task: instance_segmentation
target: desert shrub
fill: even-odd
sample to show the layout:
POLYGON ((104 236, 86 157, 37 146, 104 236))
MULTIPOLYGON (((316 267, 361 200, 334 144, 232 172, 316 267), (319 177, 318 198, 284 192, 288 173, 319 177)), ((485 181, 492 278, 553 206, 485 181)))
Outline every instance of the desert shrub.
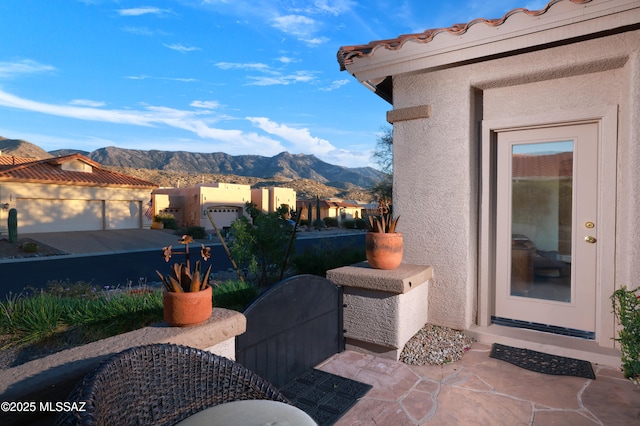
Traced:
POLYGON ((32 242, 26 242, 21 247, 24 252, 29 253, 34 253, 38 251, 39 249, 38 245, 36 243, 32 242))
POLYGON ((200 226, 191 226, 187 228, 186 228, 183 233, 191 236, 195 239, 202 239, 206 238, 207 234, 204 227, 200 226))
POLYGON ((633 290, 629 290, 624 286, 615 291, 611 298, 613 305, 614 313, 619 323, 622 327, 616 339, 620 344, 621 358, 624 376, 635 382, 640 384, 640 287, 633 290))
MULTIPOLYGON (((256 280, 259 286, 269 286, 279 280, 280 273, 284 268, 288 255, 287 251, 290 239, 295 237, 292 226, 283 219, 285 211, 282 207, 275 212, 265 213, 256 208, 255 204, 247 203, 246 210, 251 216, 251 220, 244 216, 233 221, 231 225, 229 249, 238 266, 247 269, 256 280)), ((293 244, 290 249, 293 251, 293 244)))
POLYGON ((337 227, 339 226, 338 219, 334 217, 325 217, 323 220, 324 223, 326 227, 337 227))
POLYGON ((163 214, 159 214, 154 217, 154 221, 158 222, 162 222, 165 229, 170 229, 177 230, 178 228, 178 224, 176 219, 171 214, 167 213, 161 213, 163 214))
POLYGON ((221 307, 242 312, 258 295, 259 291, 257 287, 249 283, 238 280, 224 281, 220 284, 213 287, 213 301, 215 307, 221 307))
POLYGON ((356 219, 355 222, 355 228, 358 229, 364 230, 368 229, 368 227, 367 222, 363 219, 356 219))
POLYGON ((328 242, 323 242, 305 250, 302 254, 295 255, 292 259, 292 265, 297 274, 311 274, 325 277, 328 270, 357 263, 366 260, 366 255, 364 245, 356 247, 337 247, 328 242))

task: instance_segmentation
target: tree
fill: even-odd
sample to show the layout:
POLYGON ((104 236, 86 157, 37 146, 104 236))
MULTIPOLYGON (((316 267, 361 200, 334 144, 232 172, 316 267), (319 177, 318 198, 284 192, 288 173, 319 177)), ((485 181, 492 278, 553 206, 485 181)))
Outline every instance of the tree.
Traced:
POLYGON ((393 173, 393 127, 381 127, 382 133, 377 140, 376 146, 372 153, 372 157, 379 166, 384 175, 380 182, 370 188, 371 194, 377 199, 383 198, 388 199, 392 199, 393 173))
POLYGON ((244 216, 232 222, 230 232, 230 250, 233 257, 239 265, 248 269, 256 278, 259 286, 268 286, 276 281, 285 262, 287 246, 294 228, 285 219, 289 209, 285 206, 281 206, 276 212, 264 213, 257 209, 256 205, 248 202, 245 209, 250 216, 251 220, 244 216))

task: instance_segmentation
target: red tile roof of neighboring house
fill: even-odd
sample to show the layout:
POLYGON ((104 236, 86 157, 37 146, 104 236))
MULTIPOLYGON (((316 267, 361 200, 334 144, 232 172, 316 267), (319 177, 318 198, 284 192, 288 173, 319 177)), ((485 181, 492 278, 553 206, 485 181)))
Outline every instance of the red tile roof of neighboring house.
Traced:
MULTIPOLYGON (((470 27, 477 24, 483 24, 494 27, 500 26, 513 15, 519 13, 523 13, 532 17, 539 16, 547 12, 552 5, 565 0, 551 0, 545 7, 539 10, 529 10, 525 8, 516 8, 506 13, 502 18, 492 19, 479 18, 471 21, 465 24, 455 24, 449 27, 445 28, 428 29, 421 33, 402 35, 392 39, 373 41, 367 44, 340 47, 337 56, 341 71, 345 70, 347 65, 351 63, 354 57, 363 57, 372 55, 376 48, 384 48, 390 50, 398 50, 409 40, 422 43, 427 43, 433 40, 439 33, 447 33, 455 35, 461 35, 467 32, 470 27)), ((568 0, 577 4, 586 4, 593 0, 568 0)))
POLYGON ((41 160, 37 160, 8 156, 0 156, 0 182, 6 181, 15 182, 50 183, 89 186, 117 186, 147 188, 153 188, 159 186, 153 183, 105 169, 99 164, 80 154, 72 154, 67 156, 55 157, 41 160), (78 160, 92 166, 92 172, 64 170, 60 167, 63 163, 78 160))
POLYGON ((558 154, 538 155, 530 155, 514 154, 512 160, 512 176, 515 178, 561 178, 572 177, 573 173, 573 152, 563 152, 558 154))
POLYGON ((38 161, 33 158, 27 158, 19 157, 8 155, 0 155, 0 167, 3 166, 9 166, 13 165, 26 163, 36 161, 38 161))

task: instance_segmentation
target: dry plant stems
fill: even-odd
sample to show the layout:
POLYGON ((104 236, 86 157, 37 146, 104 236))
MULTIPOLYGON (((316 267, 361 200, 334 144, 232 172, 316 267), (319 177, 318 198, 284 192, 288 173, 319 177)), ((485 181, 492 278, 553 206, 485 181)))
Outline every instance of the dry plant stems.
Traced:
POLYGON ((399 219, 399 215, 397 218, 393 219, 390 213, 388 214, 384 214, 376 217, 370 216, 369 217, 370 232, 385 233, 395 233, 397 224, 399 219))
MULTIPOLYGON (((172 246, 162 248, 162 253, 164 258, 167 263, 174 254, 185 254, 186 263, 175 263, 170 274, 165 277, 162 273, 156 271, 167 291, 179 293, 182 292, 195 292, 205 290, 208 285, 212 267, 211 264, 202 277, 201 274, 201 263, 198 259, 195 264, 194 272, 191 271, 189 252, 189 243, 194 241, 190 235, 183 235, 179 242, 185 245, 185 252, 172 252, 172 246)), ((206 262, 210 257, 210 247, 205 247, 202 243, 200 255, 206 262)))
POLYGON ((369 229, 371 232, 384 233, 395 233, 397 224, 399 219, 399 216, 394 219, 391 212, 391 200, 384 198, 380 198, 378 201, 378 210, 380 214, 377 216, 369 216, 369 229))

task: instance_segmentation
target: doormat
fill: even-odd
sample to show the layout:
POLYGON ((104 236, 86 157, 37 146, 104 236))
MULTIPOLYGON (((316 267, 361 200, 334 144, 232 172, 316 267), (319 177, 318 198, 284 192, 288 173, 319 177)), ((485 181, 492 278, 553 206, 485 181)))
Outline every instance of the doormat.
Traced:
POLYGON ((596 378, 592 366, 590 362, 571 358, 547 354, 535 351, 507 346, 494 343, 489 357, 508 362, 519 367, 532 371, 547 374, 572 376, 581 377, 594 380, 596 378))
POLYGON ((320 425, 332 425, 341 417, 363 396, 373 387, 367 384, 342 377, 316 369, 311 369, 284 385, 280 390, 294 405, 307 413, 320 425))

